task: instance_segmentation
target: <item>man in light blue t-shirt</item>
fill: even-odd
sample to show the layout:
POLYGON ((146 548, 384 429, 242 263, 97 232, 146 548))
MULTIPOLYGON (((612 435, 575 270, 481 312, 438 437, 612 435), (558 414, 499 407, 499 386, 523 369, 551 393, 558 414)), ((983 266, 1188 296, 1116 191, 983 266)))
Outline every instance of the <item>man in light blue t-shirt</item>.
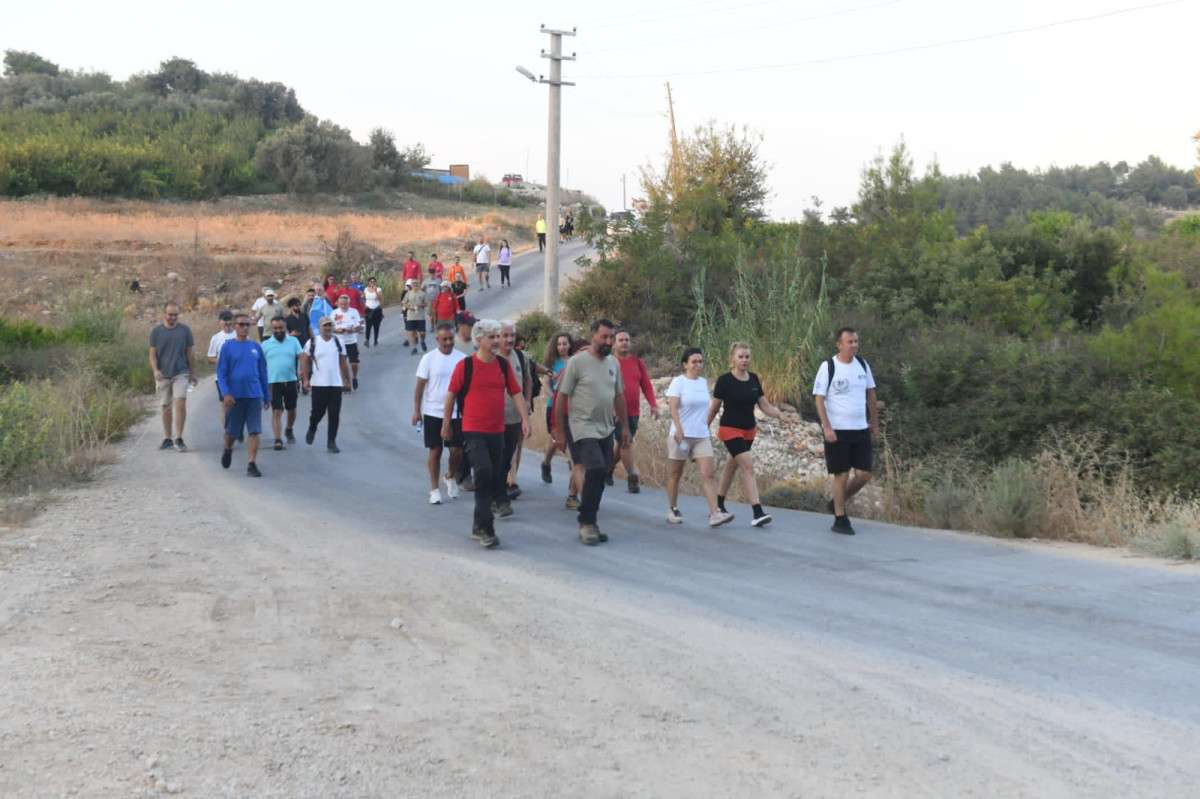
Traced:
POLYGON ((286 325, 283 319, 277 318, 271 321, 271 336, 262 343, 262 349, 265 357, 270 388, 275 450, 283 450, 284 446, 281 434, 281 419, 283 412, 287 410, 287 422, 284 430, 288 443, 294 443, 295 439, 293 431, 298 395, 298 359, 303 349, 296 337, 287 334, 286 325))

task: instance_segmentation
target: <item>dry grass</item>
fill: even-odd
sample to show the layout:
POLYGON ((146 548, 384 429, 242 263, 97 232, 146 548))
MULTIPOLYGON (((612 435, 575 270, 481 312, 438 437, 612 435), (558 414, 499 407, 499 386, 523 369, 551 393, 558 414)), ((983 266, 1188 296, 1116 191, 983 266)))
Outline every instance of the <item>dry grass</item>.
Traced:
POLYGON ((301 209, 273 210, 247 210, 228 203, 161 204, 129 201, 112 202, 73 198, 32 201, 0 201, 0 248, 40 250, 203 253, 211 256, 240 255, 319 258, 321 254, 320 240, 348 228, 355 238, 389 252, 444 243, 463 245, 479 234, 517 238, 518 232, 528 226, 530 211, 513 209, 483 210, 476 214, 431 216, 402 212, 309 211, 301 209))

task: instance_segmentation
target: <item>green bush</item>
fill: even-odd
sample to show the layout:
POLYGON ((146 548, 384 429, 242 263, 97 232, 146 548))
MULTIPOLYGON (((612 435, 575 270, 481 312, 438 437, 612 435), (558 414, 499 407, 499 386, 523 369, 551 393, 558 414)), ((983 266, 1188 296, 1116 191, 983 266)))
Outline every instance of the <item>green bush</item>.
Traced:
POLYGON ((762 503, 769 506, 795 510, 826 513, 829 498, 824 491, 812 485, 786 481, 774 485, 762 494, 762 503))
POLYGON ((1200 558, 1200 530, 1194 518, 1190 519, 1181 516, 1169 520, 1159 525, 1139 542, 1141 548, 1161 557, 1179 560, 1190 560, 1200 558))
POLYGON ((952 529, 957 530, 970 529, 976 518, 976 496, 974 488, 957 475, 943 474, 925 487, 922 505, 924 513, 930 524, 939 529, 952 529))
POLYGON ((997 535, 1020 538, 1029 538, 1037 533, 1042 517, 1044 504, 1033 466, 1029 462, 1017 459, 1010 459, 995 467, 985 482, 981 499, 981 519, 987 531, 997 535))
POLYGON ((526 351, 532 354, 539 362, 550 338, 562 329, 562 325, 540 310, 524 314, 516 320, 516 330, 518 335, 525 337, 527 344, 526 351))

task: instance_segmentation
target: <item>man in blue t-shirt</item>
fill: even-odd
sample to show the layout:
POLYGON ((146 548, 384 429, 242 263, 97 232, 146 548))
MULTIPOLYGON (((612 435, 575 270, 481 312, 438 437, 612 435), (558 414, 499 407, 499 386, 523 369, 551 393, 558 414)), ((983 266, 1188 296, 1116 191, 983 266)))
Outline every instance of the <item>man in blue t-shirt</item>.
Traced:
POLYGON ((265 355, 259 343, 247 336, 252 323, 248 314, 241 313, 236 318, 235 326, 236 338, 229 340, 222 346, 218 359, 217 379, 226 411, 224 446, 221 463, 224 468, 229 468, 232 458, 232 448, 235 440, 244 430, 247 435, 247 475, 258 478, 262 476, 255 462, 261 430, 261 411, 270 404, 270 392, 265 355))
POLYGON ((299 386, 297 366, 302 347, 298 339, 288 334, 284 320, 276 318, 271 324, 271 335, 262 344, 267 366, 275 450, 284 450, 281 434, 281 416, 286 409, 287 415, 285 433, 289 443, 295 443, 293 428, 295 420, 299 386))

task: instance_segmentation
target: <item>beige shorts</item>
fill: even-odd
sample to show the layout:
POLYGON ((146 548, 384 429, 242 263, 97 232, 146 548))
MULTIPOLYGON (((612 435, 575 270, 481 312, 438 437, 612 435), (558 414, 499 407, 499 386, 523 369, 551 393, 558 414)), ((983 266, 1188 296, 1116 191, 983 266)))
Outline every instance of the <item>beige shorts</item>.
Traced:
POLYGON ((183 373, 170 378, 164 378, 156 381, 156 395, 161 407, 167 407, 174 401, 186 401, 188 384, 190 379, 190 373, 183 373))
POLYGON ((667 455, 670 460, 681 461, 697 458, 714 457, 714 451, 710 437, 685 437, 682 443, 676 441, 674 435, 669 435, 667 441, 667 455))

